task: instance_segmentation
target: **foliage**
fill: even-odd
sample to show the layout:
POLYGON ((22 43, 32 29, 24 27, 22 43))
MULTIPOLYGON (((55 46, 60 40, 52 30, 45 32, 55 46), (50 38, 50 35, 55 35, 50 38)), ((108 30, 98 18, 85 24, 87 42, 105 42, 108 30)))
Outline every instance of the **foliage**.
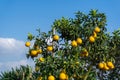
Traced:
POLYGON ((85 14, 79 11, 75 13, 75 17, 67 19, 68 18, 63 17, 60 19, 55 20, 52 25, 52 29, 47 33, 39 31, 41 30, 37 28, 38 35, 35 36, 30 33, 28 35, 27 41, 24 45, 29 48, 29 50, 27 54, 27 58, 30 58, 34 60, 35 64, 35 69, 32 75, 32 77, 30 77, 31 73, 28 68, 24 70, 20 68, 20 70, 15 69, 17 70, 12 69, 12 71, 7 73, 6 72, 2 73, 1 79, 8 78, 10 77, 10 80, 14 80, 15 79, 11 79, 11 74, 13 74, 12 76, 19 79, 19 78, 23 78, 26 80, 54 80, 105 80, 113 80, 120 79, 119 74, 120 76, 120 60, 119 62, 120 56, 120 29, 116 30, 112 33, 111 34, 107 32, 106 25, 106 17, 104 13, 100 13, 96 10, 92 10, 88 13, 90 14, 85 14), (19 72, 19 77, 15 74, 19 72), (34 41, 33 45, 29 42, 34 41), (27 77, 22 75, 26 73, 27 77))
POLYGON ((47 80, 50 75, 54 76, 56 79, 60 79, 59 77, 62 72, 67 76, 69 80, 86 80, 90 79, 92 80, 96 80, 96 78, 101 79, 111 78, 112 79, 114 77, 109 77, 115 70, 117 76, 119 71, 116 71, 118 63, 116 63, 116 56, 120 55, 119 53, 120 51, 120 30, 114 31, 111 35, 105 31, 107 31, 106 27, 106 17, 104 13, 100 13, 96 10, 91 10, 89 14, 85 14, 79 11, 75 14, 75 18, 70 18, 68 19, 63 17, 60 19, 54 21, 52 27, 52 28, 48 33, 38 31, 38 35, 34 36, 32 35, 30 40, 28 35, 28 41, 34 40, 35 41, 33 46, 29 47, 29 52, 26 57, 31 57, 35 62, 35 67, 36 65, 39 69, 35 72, 40 76, 41 76, 43 80, 47 80), (35 56, 31 56, 31 50, 38 50, 41 49, 43 53, 38 54, 35 56), (103 63, 103 68, 99 68, 98 65, 99 63, 103 63), (58 38, 54 39, 54 35, 60 36, 58 38), (79 45, 78 42, 78 38, 81 40, 79 45), (50 46, 49 48, 48 50, 48 46, 50 46), (44 60, 40 60, 40 58, 42 59, 44 60))
POLYGON ((20 68, 13 69, 13 67, 11 71, 3 72, 2 72, 0 76, 0 80, 35 80, 35 79, 32 74, 32 70, 30 66, 26 65, 28 66, 20 66, 20 68))

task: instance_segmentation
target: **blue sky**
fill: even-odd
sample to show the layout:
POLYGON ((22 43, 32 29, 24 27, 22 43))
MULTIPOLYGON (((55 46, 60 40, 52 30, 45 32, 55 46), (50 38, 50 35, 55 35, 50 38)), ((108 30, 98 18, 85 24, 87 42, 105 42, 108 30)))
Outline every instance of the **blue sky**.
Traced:
POLYGON ((74 17, 74 13, 79 10, 85 13, 87 13, 92 9, 98 9, 100 13, 101 12, 105 13, 107 17, 107 23, 108 25, 106 26, 109 32, 111 32, 114 30, 119 28, 120 26, 120 8, 119 6, 120 0, 0 0, 0 51, 1 49, 0 56, 0 70, 6 70, 4 69, 5 67, 3 66, 9 67, 7 66, 13 67, 18 65, 18 64, 11 66, 11 64, 14 64, 19 62, 22 64, 24 64, 31 63, 25 59, 25 54, 27 50, 24 46, 24 42, 25 42, 27 37, 27 33, 30 32, 34 34, 36 34, 36 29, 40 28, 41 30, 46 32, 51 29, 51 26, 54 20, 57 19, 61 18, 63 16, 67 18, 74 17))

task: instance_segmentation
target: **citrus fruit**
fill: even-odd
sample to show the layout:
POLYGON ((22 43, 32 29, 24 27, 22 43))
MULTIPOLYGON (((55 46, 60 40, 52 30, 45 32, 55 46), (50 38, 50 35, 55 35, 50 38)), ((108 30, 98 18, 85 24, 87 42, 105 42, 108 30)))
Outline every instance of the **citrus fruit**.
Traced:
POLYGON ((77 43, 74 39, 71 43, 71 44, 73 47, 77 47, 77 43))
POLYGON ((54 35, 53 38, 53 40, 58 41, 59 40, 59 36, 58 35, 54 35))
POLYGON ((37 52, 39 54, 43 53, 42 52, 42 49, 38 49, 37 52))
POLYGON ((100 28, 99 27, 95 27, 94 31, 97 33, 100 32, 100 28))
POLYGON ((82 44, 82 39, 81 38, 77 38, 77 41, 76 39, 77 44, 82 44))
POLYGON ((114 69, 114 66, 112 62, 107 62, 107 66, 112 69, 113 67, 114 69))
POLYGON ((114 65, 110 68, 113 69, 114 69, 115 66, 114 65))
POLYGON ((60 73, 59 78, 61 80, 65 80, 66 78, 66 74, 64 73, 60 73))
POLYGON ((66 79, 64 80, 68 80, 68 75, 66 73, 66 79))
POLYGON ((26 47, 30 47, 30 42, 26 42, 25 45, 26 47))
POLYGON ((30 54, 32 57, 36 57, 38 55, 36 50, 31 50, 30 54))
POLYGON ((89 42, 93 43, 94 41, 95 43, 95 38, 92 36, 89 37, 89 42))
POLYGON ((44 60, 43 56, 42 58, 41 56, 39 59, 40 62, 43 62, 44 60))
POLYGON ((105 70, 109 70, 109 68, 105 62, 104 65, 103 69, 105 70))
POLYGON ((104 63, 100 62, 98 65, 99 69, 103 69, 104 65, 104 63))
POLYGON ((97 36, 97 34, 94 30, 93 35, 93 37, 96 38, 97 36))
POLYGON ((52 51, 53 49, 53 47, 52 46, 48 46, 47 49, 47 51, 52 51))
POLYGON ((51 76, 48 76, 48 80, 55 80, 55 77, 53 75, 49 75, 51 76))

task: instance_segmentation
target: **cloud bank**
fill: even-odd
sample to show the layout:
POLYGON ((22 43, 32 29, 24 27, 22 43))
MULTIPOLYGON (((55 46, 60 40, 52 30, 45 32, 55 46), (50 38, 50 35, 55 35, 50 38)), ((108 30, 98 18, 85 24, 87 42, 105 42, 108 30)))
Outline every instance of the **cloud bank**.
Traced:
POLYGON ((2 55, 9 54, 23 54, 23 53, 25 50, 26 49, 24 45, 24 42, 22 41, 17 40, 13 38, 0 38, 0 54, 4 54, 2 55))
POLYGON ((29 64, 29 65, 33 66, 33 64, 34 64, 32 60, 27 60, 26 55, 27 50, 28 50, 25 46, 24 44, 26 43, 23 41, 17 40, 13 38, 0 38, 0 72, 3 71, 10 70, 13 66, 13 68, 18 67, 21 65, 25 65, 29 64))

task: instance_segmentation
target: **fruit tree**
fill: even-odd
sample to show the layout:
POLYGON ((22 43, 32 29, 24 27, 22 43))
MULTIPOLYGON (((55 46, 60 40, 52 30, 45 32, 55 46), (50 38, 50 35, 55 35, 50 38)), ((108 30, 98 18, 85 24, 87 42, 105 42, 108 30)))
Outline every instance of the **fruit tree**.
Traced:
MULTIPOLYGON (((79 11, 75 13, 75 17, 67 19, 68 18, 63 17, 60 19, 58 19, 53 22, 51 30, 46 33, 47 32, 41 32, 40 29, 37 29, 38 33, 39 34, 35 36, 29 33, 27 42, 25 44, 29 49, 28 54, 27 52, 27 57, 33 59, 35 63, 35 70, 34 74, 38 80, 94 80, 98 79, 102 80, 110 78, 110 76, 116 68, 120 66, 116 62, 118 54, 120 57, 120 30, 117 30, 113 32, 113 34, 108 33, 106 27, 106 17, 104 13, 100 13, 96 10, 92 10, 87 14, 85 14, 79 11), (35 41, 32 45, 31 41, 35 41)), ((116 77, 115 76, 111 78, 111 79, 116 77)), ((118 72, 120 71, 118 68, 118 72)))

